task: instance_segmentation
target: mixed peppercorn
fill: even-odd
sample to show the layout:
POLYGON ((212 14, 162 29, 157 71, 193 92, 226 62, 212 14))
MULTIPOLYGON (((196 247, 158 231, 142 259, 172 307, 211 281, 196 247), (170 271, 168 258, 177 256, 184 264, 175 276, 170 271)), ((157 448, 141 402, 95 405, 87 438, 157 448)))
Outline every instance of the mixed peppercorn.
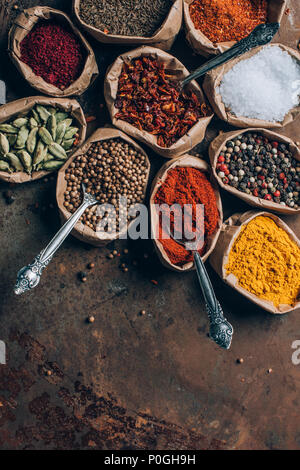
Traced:
POLYGON ((300 208, 300 162, 294 158, 288 144, 277 141, 273 141, 260 134, 252 133, 245 133, 227 142, 218 157, 217 164, 217 173, 224 184, 227 184, 247 194, 296 209, 300 208))
POLYGON ((210 108, 205 102, 201 103, 199 97, 192 91, 180 91, 176 82, 171 80, 170 76, 166 74, 165 65, 150 57, 141 57, 124 64, 119 80, 118 90, 115 107, 119 110, 114 118, 123 120, 133 125, 140 130, 146 131, 157 136, 157 144, 161 147, 169 147, 186 134, 192 126, 196 124, 200 118, 211 114, 210 108))

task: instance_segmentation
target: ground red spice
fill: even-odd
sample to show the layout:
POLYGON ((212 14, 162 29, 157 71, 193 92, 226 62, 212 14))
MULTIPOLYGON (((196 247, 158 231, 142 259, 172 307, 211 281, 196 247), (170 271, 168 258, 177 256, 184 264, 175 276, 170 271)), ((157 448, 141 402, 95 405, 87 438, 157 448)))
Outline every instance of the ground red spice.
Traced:
POLYGON ((48 21, 39 21, 36 25, 25 37, 22 41, 20 46, 21 52, 21 60, 29 66, 37 76, 42 77, 46 82, 55 86, 63 90, 68 87, 81 75, 84 65, 86 55, 81 44, 75 34, 66 26, 48 21))
MULTIPOLYGON (((204 228, 203 226, 205 244, 199 252, 202 255, 206 252, 206 239, 210 236, 217 230, 220 215, 217 205, 216 197, 212 186, 205 173, 198 169, 190 167, 175 167, 168 172, 166 179, 156 192, 154 199, 154 203, 158 205, 167 204, 169 207, 176 203, 182 207, 186 204, 190 204, 193 206, 192 217, 192 227, 188 227, 189 232, 195 231, 196 223, 196 204, 204 204, 204 228)), ((163 238, 167 235, 163 231, 162 224, 163 210, 161 213, 159 232, 159 240, 172 264, 182 266, 193 260, 193 256, 191 252, 186 251, 184 247, 171 238, 163 238)), ((174 225, 175 216, 171 213, 171 232, 174 225)))
POLYGON ((257 26, 262 23, 267 23, 268 4, 267 0, 194 0, 189 7, 190 15, 196 29, 200 30, 208 39, 214 43, 233 41, 238 41, 247 36, 257 26))
POLYGON ((114 117, 130 123, 140 130, 144 130, 157 136, 157 144, 162 147, 170 147, 179 139, 187 133, 189 129, 197 123, 200 118, 212 114, 211 108, 204 102, 201 103, 198 96, 189 90, 181 92, 178 88, 177 83, 166 74, 165 65, 150 57, 141 57, 124 64, 119 78, 118 91, 115 106, 119 111, 114 117))

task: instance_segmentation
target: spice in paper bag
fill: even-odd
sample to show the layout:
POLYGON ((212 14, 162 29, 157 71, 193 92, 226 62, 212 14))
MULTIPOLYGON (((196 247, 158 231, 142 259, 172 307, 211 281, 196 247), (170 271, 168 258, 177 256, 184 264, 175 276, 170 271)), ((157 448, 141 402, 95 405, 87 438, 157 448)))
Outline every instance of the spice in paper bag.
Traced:
POLYGON ((300 149, 288 137, 263 129, 251 129, 220 134, 210 145, 209 153, 214 174, 223 189, 230 192, 251 205, 281 213, 294 214, 300 211, 300 149))
POLYGON ((9 53, 13 62, 24 77, 32 87, 45 94, 57 97, 63 97, 73 95, 81 95, 98 76, 98 68, 93 50, 85 38, 73 24, 68 16, 61 11, 46 7, 37 6, 23 11, 14 22, 9 33, 9 53))
POLYGON ((147 47, 142 47, 119 57, 109 69, 105 79, 105 97, 112 121, 115 126, 151 147, 155 151, 166 158, 174 158, 191 149, 204 139, 206 129, 213 116, 211 111, 198 84, 194 80, 180 92, 177 85, 178 80, 185 78, 189 73, 181 63, 174 57, 158 49, 147 47))

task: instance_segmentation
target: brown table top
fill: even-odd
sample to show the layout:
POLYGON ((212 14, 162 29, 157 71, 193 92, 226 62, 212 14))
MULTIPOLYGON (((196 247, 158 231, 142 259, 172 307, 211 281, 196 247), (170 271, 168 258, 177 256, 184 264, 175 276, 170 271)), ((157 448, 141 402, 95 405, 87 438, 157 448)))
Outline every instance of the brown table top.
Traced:
MULTIPOLYGON (((0 337, 7 345, 7 365, 0 365, 0 449, 88 449, 205 449, 209 448, 260 449, 300 449, 299 401, 300 367, 292 364, 292 343, 300 338, 299 310, 283 316, 273 316, 258 308, 224 284, 208 266, 209 273, 227 317, 236 330, 230 351, 222 351, 207 337, 208 321, 195 273, 182 275, 169 271, 161 266, 154 252, 152 242, 119 242, 102 249, 89 247, 70 236, 47 269, 37 290, 18 298, 12 290, 18 269, 31 260, 46 245, 60 225, 55 199, 56 176, 35 183, 10 187, 4 183, 0 184, 1 194, 9 188, 16 198, 12 205, 6 205, 4 198, 0 196, 0 217, 2 246, 0 250, 1 281, 0 290, 0 337), (79 281, 77 275, 90 261, 97 265, 84 284, 79 281), (107 255, 113 249, 121 250, 129 248, 129 255, 108 261, 107 255), (122 259, 130 264, 128 274, 118 268, 122 259), (95 315, 94 324, 86 324, 88 315, 95 315), (243 364, 236 364, 237 358, 244 358, 243 364), (140 316, 140 310, 146 310, 146 315, 140 316), (154 278, 158 285, 151 283, 154 278)), ((12 8, 14 1, 1 2, 0 7, 0 79, 6 80, 9 100, 37 94, 24 81, 9 61, 6 51, 8 26, 16 13, 12 8)), ((98 44, 90 38, 102 75, 86 94, 79 100, 87 114, 97 114, 97 122, 91 125, 89 130, 109 122, 107 111, 98 105, 103 102, 102 88, 105 70, 115 57, 128 48, 98 44)), ((296 48, 300 37, 300 12, 297 0, 291 0, 276 41, 296 48)), ((191 70, 204 60, 191 52, 181 32, 171 52, 191 70)), ((230 126, 215 118, 210 125, 205 139, 198 149, 206 159, 208 144, 219 130, 231 130, 230 126)), ((225 216, 250 209, 242 201, 222 192, 225 216)), ((25 7, 43 4, 70 11, 70 1, 22 1, 17 3, 25 7)), ((296 140, 300 140, 298 120, 280 131, 296 140)), ((147 150, 151 160, 152 177, 165 160, 147 150)), ((300 235, 299 216, 282 217, 300 235)))

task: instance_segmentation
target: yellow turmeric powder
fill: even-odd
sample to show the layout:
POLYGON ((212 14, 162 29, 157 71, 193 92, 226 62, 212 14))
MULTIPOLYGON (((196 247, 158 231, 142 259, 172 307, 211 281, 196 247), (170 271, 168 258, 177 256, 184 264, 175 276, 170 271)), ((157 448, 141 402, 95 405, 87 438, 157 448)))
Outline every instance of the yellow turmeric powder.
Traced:
POLYGON ((262 299, 270 301, 277 307, 281 304, 293 305, 299 297, 300 291, 300 249, 297 245, 290 237, 287 232, 278 226, 271 218, 263 216, 258 216, 243 227, 231 250, 226 268, 228 274, 233 273, 238 280, 240 286, 262 299))

